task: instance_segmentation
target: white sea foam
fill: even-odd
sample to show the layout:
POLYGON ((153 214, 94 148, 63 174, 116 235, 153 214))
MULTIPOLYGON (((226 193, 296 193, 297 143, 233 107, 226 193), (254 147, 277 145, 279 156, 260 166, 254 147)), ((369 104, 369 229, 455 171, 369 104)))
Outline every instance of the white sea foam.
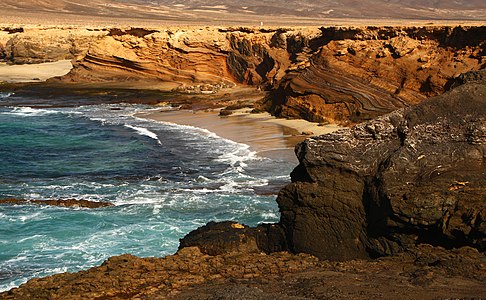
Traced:
MULTIPOLYGON (((51 216, 48 215, 41 211, 39 211, 37 212, 28 214, 15 217, 10 217, 9 220, 11 222, 17 222, 24 223, 32 221, 39 221, 49 219, 51 219, 51 216)), ((43 208, 39 208, 40 210, 43 208)))
MULTIPOLYGON (((259 177, 268 161, 259 157, 246 145, 225 139, 210 131, 196 127, 171 124, 163 124, 133 117, 131 113, 136 110, 146 110, 141 108, 120 105, 121 110, 112 110, 108 105, 90 107, 54 109, 60 112, 83 114, 83 118, 100 121, 121 128, 129 128, 139 134, 156 140, 160 143, 159 136, 177 139, 174 143, 184 145, 189 149, 188 159, 194 146, 194 153, 202 153, 203 166, 197 167, 188 162, 189 172, 185 166, 174 165, 173 169, 167 167, 171 174, 181 172, 183 180, 179 181, 161 171, 161 175, 152 175, 135 182, 128 180, 122 183, 85 181, 79 182, 62 179, 56 180, 46 186, 30 183, 22 188, 32 193, 28 198, 70 198, 111 201, 118 206, 105 210, 90 210, 82 213, 84 217, 93 216, 95 221, 91 226, 96 230, 88 236, 71 236, 67 239, 59 238, 55 226, 52 231, 33 230, 39 235, 46 235, 46 237, 19 241, 22 247, 26 244, 35 244, 33 248, 21 253, 31 258, 35 256, 44 271, 33 274, 29 268, 20 280, 16 279, 6 285, 0 285, 0 289, 7 289, 17 286, 33 276, 43 276, 66 270, 72 272, 98 264, 109 256, 125 252, 130 252, 138 255, 149 256, 173 253, 177 247, 179 237, 211 220, 241 219, 241 222, 251 222, 259 216, 265 221, 273 221, 277 219, 276 208, 268 207, 265 201, 269 200, 258 195, 254 196, 253 187, 269 184, 267 179, 259 177), (61 265, 67 268, 53 269, 61 265), (160 176, 162 182, 155 180, 160 176), (254 165, 263 162, 260 167, 254 165)), ((45 216, 54 212, 61 216, 81 213, 68 210, 59 212, 57 208, 43 208, 45 216)), ((28 260, 11 263, 11 267, 20 270, 24 264, 29 267, 28 260)), ((10 214, 3 216, 0 212, 0 220, 5 221, 11 218, 10 214)), ((28 219, 21 220, 15 213, 15 221, 29 223, 28 219)), ((34 220, 44 217, 38 214, 34 220)), ((53 216, 53 224, 58 220, 53 216)))
POLYGON ((31 236, 21 239, 15 242, 18 243, 22 243, 26 241, 33 240, 45 237, 44 235, 35 235, 31 236))
POLYGON ((5 292, 17 287, 21 285, 22 284, 26 283, 29 280, 27 279, 23 279, 15 281, 14 281, 4 285, 0 285, 0 292, 5 292))
POLYGON ((147 136, 155 140, 160 144, 162 144, 157 135, 157 134, 151 131, 146 128, 134 126, 126 124, 124 126, 131 129, 135 130, 138 134, 143 136, 147 136))
POLYGON ((6 98, 10 97, 11 96, 15 94, 11 92, 0 92, 0 100, 6 98))
POLYGON ((29 117, 36 116, 43 116, 51 114, 56 114, 60 112, 54 110, 50 110, 42 109, 27 107, 14 107, 12 111, 8 112, 4 112, 1 114, 9 115, 13 115, 29 117))

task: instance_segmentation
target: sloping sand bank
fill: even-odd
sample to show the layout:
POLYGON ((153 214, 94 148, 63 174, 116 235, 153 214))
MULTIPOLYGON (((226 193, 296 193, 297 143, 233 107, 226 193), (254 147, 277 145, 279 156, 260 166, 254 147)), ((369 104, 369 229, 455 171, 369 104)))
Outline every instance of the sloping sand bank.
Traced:
POLYGON ((311 133, 318 135, 332 132, 341 128, 336 125, 317 126, 318 124, 309 122, 302 120, 294 120, 278 119, 273 117, 267 113, 252 114, 241 110, 229 116, 219 116, 218 110, 200 111, 179 110, 173 111, 166 111, 162 110, 160 111, 137 115, 137 116, 162 122, 168 122, 183 125, 187 125, 205 129, 215 133, 219 136, 237 142, 249 145, 251 149, 262 156, 288 160, 298 163, 294 153, 295 145, 310 136, 301 134, 304 132, 311 133))
POLYGON ((60 61, 43 63, 39 64, 17 65, 9 65, 5 63, 0 63, 0 82, 16 83, 17 82, 38 82, 45 81, 50 78, 67 74, 73 67, 70 60, 62 60, 60 61))

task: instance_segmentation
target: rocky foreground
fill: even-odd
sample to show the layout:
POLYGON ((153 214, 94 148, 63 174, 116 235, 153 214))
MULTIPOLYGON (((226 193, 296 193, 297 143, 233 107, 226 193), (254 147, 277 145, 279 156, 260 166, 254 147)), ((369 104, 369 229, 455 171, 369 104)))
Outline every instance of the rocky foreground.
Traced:
POLYGON ((314 257, 305 254, 295 255, 284 253, 263 254, 259 253, 230 253, 214 256, 204 254, 196 247, 183 248, 177 254, 163 258, 140 258, 130 255, 124 255, 110 258, 100 266, 74 274, 61 274, 44 278, 31 280, 19 288, 0 294, 0 299, 262 299, 447 299, 471 299, 485 296, 486 290, 485 257, 474 249, 467 248, 451 251, 424 245, 396 256, 371 261, 359 260, 344 262, 320 261, 314 257))

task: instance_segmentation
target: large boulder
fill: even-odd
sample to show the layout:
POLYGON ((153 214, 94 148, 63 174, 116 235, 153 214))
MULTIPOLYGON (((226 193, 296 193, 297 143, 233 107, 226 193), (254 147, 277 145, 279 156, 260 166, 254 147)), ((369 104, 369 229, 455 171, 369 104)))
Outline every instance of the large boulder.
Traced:
POLYGON ((268 253, 284 251, 288 249, 287 248, 284 234, 280 227, 274 224, 262 224, 255 228, 245 225, 230 221, 222 222, 211 222, 191 232, 180 240, 179 250, 190 247, 198 247, 202 253, 210 255, 219 255, 231 253, 257 253, 264 252, 268 253))
POLYGON ((399 110, 348 129, 308 139, 296 147, 296 151, 300 164, 292 174, 293 182, 281 191, 277 200, 282 214, 279 225, 284 229, 289 249, 295 252, 306 252, 323 259, 343 260, 393 254, 418 243, 426 243, 448 247, 473 246, 483 251, 486 247, 486 85, 479 75, 472 80, 440 96, 429 99, 416 106, 399 110))

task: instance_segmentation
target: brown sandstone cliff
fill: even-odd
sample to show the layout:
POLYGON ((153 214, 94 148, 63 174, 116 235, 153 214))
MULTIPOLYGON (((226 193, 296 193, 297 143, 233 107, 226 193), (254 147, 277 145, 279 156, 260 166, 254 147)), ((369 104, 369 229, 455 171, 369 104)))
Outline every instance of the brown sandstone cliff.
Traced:
POLYGON ((486 27, 469 28, 461 27, 427 27, 369 28, 321 28, 321 33, 317 38, 305 40, 302 44, 313 50, 308 62, 296 70, 290 70, 267 100, 267 108, 276 115, 281 117, 302 118, 317 122, 328 121, 346 124, 361 122, 405 106, 418 103, 429 97, 441 94, 450 80, 463 72, 485 68, 486 42, 486 27))
POLYGON ((351 125, 422 101, 428 97, 441 94, 452 79, 465 72, 484 68, 486 51, 486 27, 432 27, 369 27, 243 28, 208 27, 143 29, 139 28, 85 29, 81 30, 49 29, 39 31, 5 28, 0 36, 0 59, 15 63, 48 61, 69 58, 76 60, 72 72, 60 79, 64 82, 139 82, 150 83, 157 88, 176 89, 180 91, 209 93, 238 84, 258 86, 270 92, 262 106, 276 116, 288 118, 302 118, 317 122, 331 122, 351 125))

